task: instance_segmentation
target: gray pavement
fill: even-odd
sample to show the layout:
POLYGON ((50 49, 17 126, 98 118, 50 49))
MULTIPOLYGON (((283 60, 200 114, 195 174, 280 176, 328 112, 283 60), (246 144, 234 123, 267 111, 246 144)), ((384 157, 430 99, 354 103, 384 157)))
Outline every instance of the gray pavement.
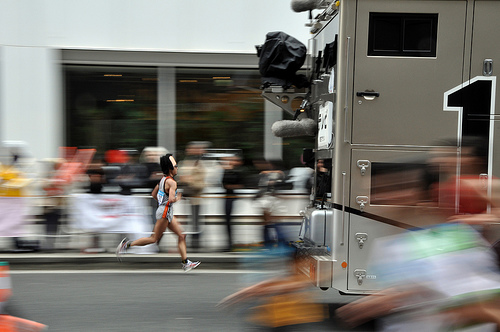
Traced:
MULTIPOLYGON (((27 269, 31 270, 36 269, 100 269, 104 268, 109 269, 164 269, 179 268, 180 264, 180 256, 176 253, 136 254, 126 254, 122 256, 122 262, 118 261, 115 253, 91 253, 69 252, 30 252, 28 253, 0 253, 0 261, 4 261, 9 263, 11 270, 27 269)), ((258 259, 258 253, 237 252, 221 253, 214 252, 210 253, 190 253, 188 257, 192 260, 198 260, 202 262, 199 268, 208 269, 247 269, 252 267, 248 264, 254 259, 258 259)))
MULTIPOLYGON (((258 274, 248 274, 244 272, 232 273, 224 271, 204 271, 198 269, 189 273, 157 272, 153 270, 139 271, 87 271, 83 273, 72 273, 72 271, 21 271, 12 273, 13 295, 7 306, 7 313, 19 317, 36 321, 48 325, 50 331, 64 332, 137 331, 209 331, 225 332, 252 331, 345 331, 342 325, 335 321, 333 314, 334 309, 344 303, 351 301, 353 297, 345 297, 332 290, 328 292, 323 292, 317 289, 311 289, 310 294, 316 302, 328 306, 330 315, 322 321, 272 329, 263 326, 250 319, 258 306, 265 303, 265 298, 252 300, 227 308, 220 308, 216 306, 220 300, 245 286, 262 280, 265 276, 258 274)), ((373 329, 358 328, 354 331, 373 331, 373 329)), ((300 306, 294 306, 300 310, 300 306)))

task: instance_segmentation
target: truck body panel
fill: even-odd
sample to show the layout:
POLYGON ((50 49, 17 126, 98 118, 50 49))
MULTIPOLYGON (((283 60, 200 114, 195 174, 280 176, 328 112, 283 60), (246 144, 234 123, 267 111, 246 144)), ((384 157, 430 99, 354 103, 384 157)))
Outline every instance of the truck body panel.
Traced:
MULTIPOLYGON (((315 181, 309 205, 304 210, 303 250, 311 249, 309 272, 312 281, 320 288, 332 287, 346 293, 369 293, 377 290, 377 276, 369 268, 370 248, 377 238, 396 234, 414 228, 420 228, 445 221, 434 205, 421 204, 430 198, 420 197, 424 178, 429 175, 429 158, 435 150, 446 145, 444 141, 455 140, 456 164, 452 165, 460 176, 461 140, 467 136, 481 136, 488 144, 487 169, 476 175, 485 181, 490 197, 497 197, 500 190, 491 184, 493 179, 500 177, 500 128, 495 65, 500 59, 500 29, 495 16, 500 10, 500 1, 486 0, 343 0, 321 2, 323 10, 309 25, 313 34, 308 46, 307 75, 311 85, 303 92, 280 90, 280 95, 305 98, 302 111, 317 122, 315 154, 315 181), (318 183, 329 180, 327 192, 319 194, 318 183), (334 48, 335 64, 331 64, 325 57, 334 48), (319 162, 326 167, 327 172, 318 170, 319 162)), ((268 100, 273 91, 269 89, 262 93, 268 100)))

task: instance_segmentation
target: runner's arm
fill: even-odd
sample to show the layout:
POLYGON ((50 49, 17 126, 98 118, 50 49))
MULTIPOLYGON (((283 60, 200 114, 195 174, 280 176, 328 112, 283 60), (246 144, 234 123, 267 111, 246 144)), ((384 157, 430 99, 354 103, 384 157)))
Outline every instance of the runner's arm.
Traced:
POLYGON ((169 203, 171 204, 176 202, 180 200, 182 196, 182 195, 180 192, 177 196, 176 194, 177 188, 177 183, 175 180, 169 179, 168 178, 167 183, 169 187, 169 203))
POLYGON ((153 190, 151 194, 151 195, 157 202, 157 194, 159 189, 159 185, 157 184, 153 190))

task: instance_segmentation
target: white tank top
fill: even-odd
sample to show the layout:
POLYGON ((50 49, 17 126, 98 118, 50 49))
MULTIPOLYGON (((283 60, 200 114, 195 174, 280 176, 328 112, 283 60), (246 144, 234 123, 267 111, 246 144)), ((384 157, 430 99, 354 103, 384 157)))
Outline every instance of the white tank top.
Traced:
POLYGON ((164 176, 160 181, 159 185, 159 189, 157 195, 157 200, 159 205, 161 205, 167 202, 168 202, 169 196, 168 191, 166 194, 165 189, 165 183, 166 179, 171 178, 170 176, 164 176))

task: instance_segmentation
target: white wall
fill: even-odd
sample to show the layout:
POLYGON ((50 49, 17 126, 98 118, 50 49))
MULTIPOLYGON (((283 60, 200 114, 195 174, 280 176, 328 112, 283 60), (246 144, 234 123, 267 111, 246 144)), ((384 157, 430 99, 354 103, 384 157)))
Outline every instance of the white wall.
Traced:
POLYGON ((57 157, 57 147, 63 144, 63 86, 59 55, 61 49, 122 50, 171 52, 199 52, 255 54, 255 46, 264 42, 266 33, 272 31, 284 31, 307 44, 308 30, 304 25, 308 17, 308 13, 296 13, 291 10, 289 0, 113 0, 0 0, 0 140, 24 140, 30 145, 37 158, 57 157))
POLYGON ((292 35, 305 43, 308 37, 308 30, 303 26, 309 14, 292 12, 289 0, 189 0, 0 0, 0 45, 65 48, 114 49, 139 50, 231 52, 255 53, 254 45, 264 42, 266 32, 280 30, 292 35))
POLYGON ((62 143, 62 129, 63 117, 62 106, 63 92, 58 56, 59 52, 51 48, 33 47, 0 46, 0 140, 7 140, 26 141, 36 157, 40 158, 57 156, 58 148, 62 143))

